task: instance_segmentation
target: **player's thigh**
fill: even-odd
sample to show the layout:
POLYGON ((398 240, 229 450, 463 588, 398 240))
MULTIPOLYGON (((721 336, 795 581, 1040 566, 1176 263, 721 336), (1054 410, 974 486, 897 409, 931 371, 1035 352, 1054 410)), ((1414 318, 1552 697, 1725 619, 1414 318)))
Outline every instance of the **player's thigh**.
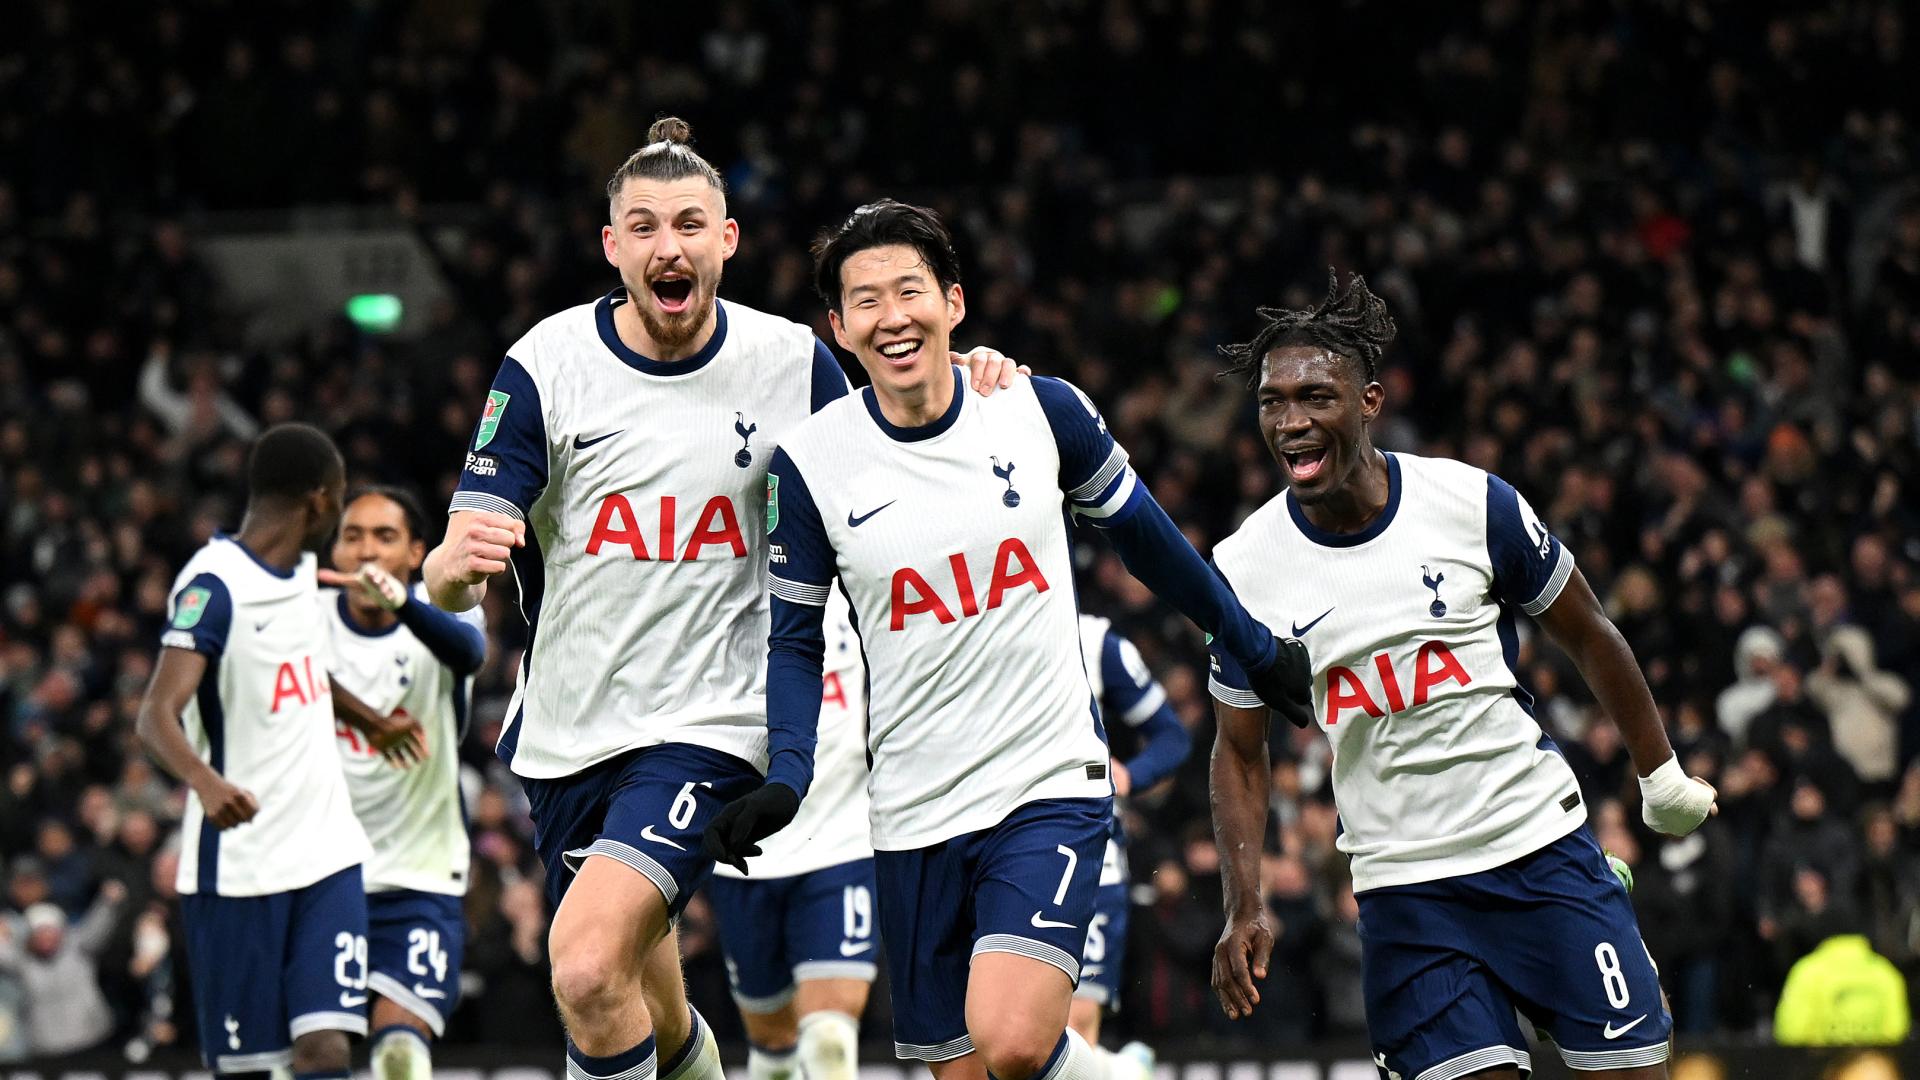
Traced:
MULTIPOLYGON (((787 940, 787 905, 795 883, 791 878, 741 879, 714 875, 706 885, 706 894, 714 912, 732 996, 744 1017, 790 1012, 795 987, 787 940)), ((778 1048, 785 1043, 761 1043, 778 1048)))
POLYGON ((870 984, 877 975, 878 954, 881 950, 877 929, 874 864, 869 857, 814 870, 791 880, 782 910, 784 949, 794 980, 800 987, 824 982, 870 984))
POLYGON ((292 903, 291 895, 285 893, 255 897, 228 898, 208 894, 181 896, 187 960, 191 977, 196 1025, 207 1066, 220 1073, 261 1071, 287 1065, 291 1059, 291 1039, 282 980, 292 903))
POLYGON ((1462 895, 1446 881, 1371 890, 1359 893, 1363 988, 1370 1038, 1376 1059, 1402 1077, 1418 1077, 1430 1071, 1459 1076, 1520 1066, 1531 1068, 1531 1052, 1515 1015, 1515 1002, 1473 950, 1471 938, 1476 898, 1462 895))
POLYGON ((617 988, 643 984, 643 975, 650 950, 667 936, 669 924, 668 904, 657 886, 620 861, 595 855, 582 860, 549 928, 549 946, 556 990, 564 1000, 581 1000, 617 988))
POLYGON ((876 852, 874 859, 877 916, 889 978, 896 1057, 933 1063, 937 1077, 957 1069, 966 1075, 971 1066, 940 1066, 973 1053, 973 1043, 967 1031, 965 1005, 974 934, 972 847, 980 834, 969 834, 920 849, 876 852))
POLYGON ((363 1036, 367 1031, 368 973, 367 910, 360 869, 356 865, 293 892, 288 937, 288 957, 282 984, 288 1012, 288 1028, 294 1039, 318 1031, 334 1031, 363 1036))
POLYGON ((1513 993, 1524 1013, 1555 1045, 1570 1068, 1585 1071, 1639 1069, 1664 1064, 1672 1022, 1627 894, 1606 864, 1603 853, 1584 827, 1515 865, 1502 887, 1517 898, 1514 910, 1480 928, 1488 964, 1513 993))
POLYGON ((1055 1048, 1067 1024, 1073 989, 1069 975, 1053 963, 1011 951, 977 952, 972 961, 966 1004, 967 1029, 991 1074, 1037 1077, 1055 1048))
POLYGON ((417 1019, 436 1038, 444 1033, 445 1019, 457 1005, 465 931, 464 914, 460 897, 407 890, 393 890, 368 893, 368 989, 375 995, 373 1028, 383 1027, 382 1018, 396 1008, 417 1019))

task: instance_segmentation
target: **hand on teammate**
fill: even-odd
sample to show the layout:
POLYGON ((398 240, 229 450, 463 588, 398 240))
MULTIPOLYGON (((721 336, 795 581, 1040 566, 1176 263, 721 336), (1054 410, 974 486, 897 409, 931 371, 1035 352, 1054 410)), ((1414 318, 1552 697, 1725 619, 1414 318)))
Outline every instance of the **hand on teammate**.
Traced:
POLYGON ((380 753, 389 763, 401 768, 409 768, 425 760, 429 753, 425 733, 419 722, 402 710, 378 719, 365 733, 372 748, 380 753))
POLYGON ((968 367, 970 388, 983 396, 990 396, 995 390, 1010 387, 1015 372, 1031 376, 1031 367, 1018 364, 991 347, 979 346, 966 353, 950 352, 950 362, 968 367))
POLYGON ((743 873, 747 873, 746 858, 762 854, 758 843, 793 821, 800 804, 800 797, 783 783, 767 783, 725 806, 704 831, 702 845, 704 852, 716 861, 733 866, 743 873))
POLYGON ((216 773, 194 787, 203 807, 205 820, 217 829, 225 830, 252 820, 259 811, 259 804, 252 793, 235 785, 216 773))
POLYGON ((464 586, 478 585, 491 576, 507 571, 512 549, 525 546, 526 522, 508 515, 484 511, 470 511, 471 516, 452 526, 446 541, 449 547, 445 569, 453 583, 464 586))
POLYGON ((1270 919, 1263 905, 1249 917, 1230 917, 1214 952, 1210 982, 1228 1019, 1248 1017, 1261 998, 1255 982, 1266 979, 1271 954, 1275 940, 1270 919))
POLYGON ((1251 687, 1266 705, 1296 727, 1307 728, 1313 720, 1312 671, 1307 648, 1296 638, 1276 638, 1277 649, 1275 661, 1264 670, 1247 672, 1251 687))
POLYGON ((349 575, 335 570, 323 568, 318 571, 319 584, 352 590, 388 611, 396 611, 405 604, 408 598, 408 590, 404 583, 373 563, 366 563, 356 573, 349 575))

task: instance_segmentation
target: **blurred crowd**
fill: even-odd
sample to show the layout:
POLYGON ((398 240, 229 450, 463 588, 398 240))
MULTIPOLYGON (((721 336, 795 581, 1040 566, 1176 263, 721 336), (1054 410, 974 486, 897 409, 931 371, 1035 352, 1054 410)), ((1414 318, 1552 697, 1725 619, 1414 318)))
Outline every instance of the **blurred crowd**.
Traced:
MULTIPOLYGON (((1397 317, 1380 445, 1458 457, 1506 476, 1572 549, 1640 660, 1687 768, 1719 787, 1720 815, 1683 841, 1642 830, 1631 761, 1566 658, 1530 634, 1520 652, 1538 718, 1575 764, 1603 844, 1633 866, 1643 927, 1683 1033, 1764 1031, 1789 966, 1833 935, 1860 934, 1913 980, 1920 955, 1920 267, 1913 25, 1897 2, 1700 0, 1485 0, 1479 6, 1261 0, 1053 0, 1043 4, 739 1, 673 6, 435 0, 373 4, 160 0, 113 19, 69 0, 0 6, 0 1060, 107 1046, 137 1055, 192 1039, 173 872, 181 791, 144 759, 131 733, 175 570, 215 529, 237 525, 246 441, 265 424, 307 418, 337 435, 355 480, 405 483, 443 506, 502 348, 540 317, 613 286, 597 247, 604 179, 658 113, 679 113, 728 179, 744 239, 723 291, 746 304, 820 324, 804 251, 811 232, 882 192, 933 204, 956 226, 970 305, 958 342, 989 345, 1088 391, 1163 503, 1203 550, 1279 489, 1241 386, 1217 380, 1215 346, 1252 335, 1255 305, 1316 303, 1330 266, 1365 273, 1397 317), (467 227, 426 237, 456 298, 411 342, 363 335, 341 320, 273 349, 250 349, 197 242, 222 211, 361 205, 408 224, 442 203, 470 207, 467 227)), ((1280 731, 1265 883, 1280 941, 1256 1018, 1229 1025, 1209 998, 1207 961, 1221 926, 1219 873, 1206 816, 1205 753, 1128 807, 1136 884, 1128 990, 1115 1034, 1282 1045, 1363 1032, 1353 897, 1339 854, 1323 739, 1280 731)), ((509 597, 489 597, 494 640, 463 759, 475 852, 465 993, 448 1038, 557 1045, 543 958, 547 918, 518 787, 490 755, 524 635, 509 597)), ((1202 748, 1212 732, 1198 637, 1090 539, 1081 548, 1082 600, 1141 646, 1202 748)), ((680 925, 696 1002, 725 1032, 732 1023, 709 912, 697 902, 680 925)))

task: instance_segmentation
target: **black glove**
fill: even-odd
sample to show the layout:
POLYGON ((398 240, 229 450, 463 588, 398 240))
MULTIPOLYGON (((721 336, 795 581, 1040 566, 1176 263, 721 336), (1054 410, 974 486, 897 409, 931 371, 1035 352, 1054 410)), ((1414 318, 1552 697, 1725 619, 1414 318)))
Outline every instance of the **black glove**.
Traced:
POLYGON ((1313 720, 1312 673, 1309 656, 1305 645, 1295 637, 1276 637, 1277 651, 1275 661, 1263 670, 1246 672, 1253 690, 1268 707, 1299 728, 1307 728, 1313 720))
POLYGON ((790 823, 797 813, 802 799, 791 788, 781 783, 766 783, 724 807, 705 829, 702 841, 703 852, 718 862, 733 866, 743 873, 747 873, 746 858, 762 854, 758 843, 790 823))

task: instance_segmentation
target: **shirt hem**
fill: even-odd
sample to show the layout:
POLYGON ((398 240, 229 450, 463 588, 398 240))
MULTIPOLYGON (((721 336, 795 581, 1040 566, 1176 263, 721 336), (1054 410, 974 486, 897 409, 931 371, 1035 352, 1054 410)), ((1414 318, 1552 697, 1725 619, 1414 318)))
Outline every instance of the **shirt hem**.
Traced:
POLYGON ((1388 862, 1370 867, 1358 856, 1353 860, 1353 889, 1356 894, 1374 889, 1416 884, 1466 876, 1497 868, 1532 854, 1572 833, 1587 822, 1584 803, 1562 823, 1521 834, 1522 840, 1490 850, 1470 845, 1465 850, 1474 856, 1458 855, 1410 863, 1388 862))
POLYGON ((969 833, 985 830, 998 824, 1020 808, 1035 802, 1056 799, 1110 797, 1113 790, 1110 782, 1068 778, 1065 782, 1054 780, 1034 787, 1015 800, 973 813, 946 819, 938 826, 927 830, 896 834, 882 832, 878 824, 879 812, 875 813, 876 822, 873 838, 875 851, 902 851, 923 848, 969 833))

